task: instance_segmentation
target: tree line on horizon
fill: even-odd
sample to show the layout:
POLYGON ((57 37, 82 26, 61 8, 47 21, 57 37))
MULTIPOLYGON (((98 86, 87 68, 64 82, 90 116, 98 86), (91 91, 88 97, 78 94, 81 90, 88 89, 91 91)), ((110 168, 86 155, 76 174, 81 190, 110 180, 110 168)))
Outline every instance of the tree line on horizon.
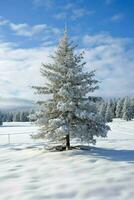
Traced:
MULTIPOLYGON (((100 97, 96 103, 96 105, 98 112, 98 114, 102 116, 105 120, 107 122, 112 122, 113 118, 120 118, 125 120, 128 121, 134 118, 134 98, 132 97, 128 97, 129 96, 125 97, 119 98, 114 98, 109 100, 105 100, 101 98, 100 97)), ((36 109, 31 109, 33 110, 25 110, 27 111, 21 110, 17 111, 5 112, 0 111, 0 124, 1 126, 3 122, 23 122, 36 121, 35 110, 36 109)))
POLYGON ((125 120, 128 121, 134 118, 134 97, 133 97, 125 96, 127 97, 117 98, 111 99, 107 101, 106 100, 101 101, 98 105, 98 113, 104 118, 106 122, 112 122, 113 118, 120 118, 125 120))
POLYGON ((24 110, 10 111, 11 112, 7 111, 0 111, 0 125, 4 124, 2 123, 5 122, 28 122, 30 121, 30 117, 29 116, 33 114, 35 112, 33 108, 32 110, 24 110))

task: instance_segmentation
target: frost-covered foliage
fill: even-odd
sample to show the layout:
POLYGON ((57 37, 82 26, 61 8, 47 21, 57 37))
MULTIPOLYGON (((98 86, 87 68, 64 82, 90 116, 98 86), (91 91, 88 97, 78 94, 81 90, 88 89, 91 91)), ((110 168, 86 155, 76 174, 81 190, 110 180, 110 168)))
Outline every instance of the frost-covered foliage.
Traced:
POLYGON ((116 117, 118 118, 122 118, 123 114, 122 110, 123 111, 124 98, 120 98, 117 102, 116 111, 116 117))
POLYGON ((134 98, 132 97, 125 97, 117 99, 112 99, 108 101, 102 101, 100 105, 99 104, 99 108, 98 111, 100 115, 104 118, 105 118, 106 122, 108 122, 112 121, 113 118, 121 118, 128 121, 128 120, 132 120, 130 119, 134 118, 134 98))
POLYGON ((57 49, 53 57, 53 64, 43 64, 41 68, 41 73, 43 77, 49 81, 45 86, 35 86, 32 88, 36 89, 37 93, 41 95, 49 95, 49 99, 45 101, 39 102, 40 106, 40 110, 36 115, 37 121, 41 126, 41 132, 35 137, 40 138, 50 138, 55 140, 63 138, 63 137, 68 138, 66 145, 69 146, 70 144, 70 138, 79 138, 83 141, 90 143, 95 143, 95 136, 97 137, 101 136, 106 137, 109 127, 105 123, 101 116, 98 114, 95 101, 96 97, 89 96, 98 88, 98 82, 95 78, 95 71, 87 72, 83 72, 83 68, 86 63, 83 60, 83 53, 77 55, 75 52, 75 47, 70 43, 66 31, 64 36, 61 40, 57 49))
POLYGON ((134 98, 131 99, 131 104, 132 114, 132 118, 134 118, 134 98))
POLYGON ((0 127, 2 124, 2 113, 0 111, 0 127))
POLYGON ((124 101, 123 110, 123 119, 124 119, 128 121, 132 119, 133 115, 132 110, 132 106, 131 101, 129 97, 126 97, 124 101))
POLYGON ((114 114, 112 101, 108 101, 106 108, 105 118, 106 122, 112 122, 113 118, 114 118, 114 114))
POLYGON ((28 122, 29 120, 29 115, 34 111, 23 109, 25 110, 20 109, 22 110, 9 111, 5 110, 6 111, 1 111, 0 114, 0 121, 3 122, 28 122))
POLYGON ((117 99, 114 98, 109 100, 109 104, 111 109, 112 118, 116 118, 116 111, 117 99))
POLYGON ((107 105, 105 101, 103 101, 99 106, 99 110, 98 108, 99 112, 98 110, 99 114, 100 115, 105 119, 106 111, 106 109, 107 105))
POLYGON ((106 122, 111 122, 112 120, 115 116, 116 101, 111 99, 109 101, 105 101, 103 100, 100 105, 99 107, 99 111, 98 111, 100 115, 104 118, 106 122))

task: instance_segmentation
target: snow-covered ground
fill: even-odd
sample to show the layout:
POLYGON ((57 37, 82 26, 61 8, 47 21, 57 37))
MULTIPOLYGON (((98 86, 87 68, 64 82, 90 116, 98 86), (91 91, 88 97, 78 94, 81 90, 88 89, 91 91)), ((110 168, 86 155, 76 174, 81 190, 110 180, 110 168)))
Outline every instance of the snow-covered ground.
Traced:
POLYGON ((28 122, 22 123, 24 122, 5 122, 2 127, 0 125, 0 142, 1 146, 3 144, 7 144, 8 142, 8 134, 10 134, 10 140, 11 144, 17 144, 28 143, 32 143, 35 142, 31 139, 30 135, 33 135, 31 134, 37 133, 38 129, 38 127, 36 127, 30 123, 28 122))
POLYGON ((57 200, 88 200, 134 200, 134 121, 127 122, 122 120, 114 120, 114 122, 110 124, 111 130, 107 139, 99 139, 96 145, 90 151, 86 150, 74 150, 66 152, 52 152, 47 153, 39 148, 30 148, 35 146, 35 142, 30 139, 29 134, 34 133, 39 129, 27 123, 9 123, 0 128, 0 134, 9 133, 17 133, 17 135, 11 136, 11 144, 7 145, 7 136, 0 135, 0 200, 50 200, 48 199, 57 200), (18 135, 19 133, 23 133, 27 131, 27 135, 18 135))

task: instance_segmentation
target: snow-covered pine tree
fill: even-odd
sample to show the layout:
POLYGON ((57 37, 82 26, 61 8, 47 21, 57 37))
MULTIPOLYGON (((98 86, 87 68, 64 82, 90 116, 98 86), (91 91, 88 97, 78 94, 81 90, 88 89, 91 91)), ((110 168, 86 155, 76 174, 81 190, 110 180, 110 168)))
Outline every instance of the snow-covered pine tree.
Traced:
POLYGON ((113 106, 115 106, 114 103, 113 99, 110 99, 109 102, 110 106, 109 104, 111 111, 111 115, 112 119, 113 119, 115 115, 114 112, 115 107, 113 106))
POLYGON ((8 122, 12 122, 14 117, 14 113, 10 112, 9 111, 6 115, 6 121, 8 122))
POLYGON ((132 119, 132 110, 131 101, 129 97, 125 97, 123 108, 123 119, 128 121, 132 119))
POLYGON ((14 112, 13 117, 13 121, 16 122, 20 122, 20 114, 22 113, 18 112, 14 112))
POLYGON ((36 112, 37 111, 33 110, 29 113, 28 118, 30 122, 35 122, 37 120, 36 117, 36 112))
POLYGON ((95 108, 95 104, 90 97, 89 94, 93 93, 98 87, 98 82, 95 78, 95 71, 87 72, 83 72, 83 68, 86 63, 82 62, 83 58, 83 53, 77 55, 75 52, 75 46, 70 42, 66 30, 64 36, 61 40, 57 49, 57 50, 52 58, 54 63, 50 64, 43 64, 41 68, 41 73, 43 77, 49 81, 45 86, 35 86, 32 88, 36 89, 37 93, 41 95, 49 95, 49 99, 39 102, 40 106, 40 110, 37 115, 38 122, 41 126, 41 131, 35 138, 49 138, 55 140, 55 141, 60 139, 65 138, 66 144, 66 149, 70 149, 70 138, 79 138, 83 141, 90 143, 95 143, 96 141, 94 137, 106 137, 109 128, 102 119, 97 113, 97 109, 95 108))
POLYGON ((113 114, 113 118, 116 118, 116 112, 117 100, 115 97, 112 101, 112 106, 113 114))
POLYGON ((124 98, 120 98, 117 102, 116 111, 116 118, 122 118, 123 113, 122 110, 123 110, 124 98))
POLYGON ((111 100, 107 102, 106 111, 105 118, 106 122, 112 122, 113 118, 113 109, 112 105, 111 100))
POLYGON ((0 126, 3 124, 2 119, 2 113, 0 111, 0 126))
POLYGON ((134 118, 134 98, 131 98, 131 105, 132 109, 131 107, 132 111, 132 118, 134 118))
POLYGON ((99 115, 103 117, 103 119, 105 119, 106 109, 107 105, 105 101, 104 101, 100 104, 99 111, 99 115))

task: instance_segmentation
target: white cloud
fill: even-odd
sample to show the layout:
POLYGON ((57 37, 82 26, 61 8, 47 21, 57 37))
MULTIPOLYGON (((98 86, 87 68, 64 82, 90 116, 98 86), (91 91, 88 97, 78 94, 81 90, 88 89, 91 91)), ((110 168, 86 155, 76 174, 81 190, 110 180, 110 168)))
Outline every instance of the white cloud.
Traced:
POLYGON ((113 15, 110 19, 110 21, 115 22, 121 21, 124 17, 125 16, 121 13, 120 13, 113 15))
POLYGON ((71 9, 75 6, 74 5, 73 3, 69 3, 65 5, 64 6, 65 11, 66 10, 70 10, 71 9))
POLYGON ((1 16, 0 17, 0 26, 8 24, 10 22, 8 20, 1 16))
POLYGON ((0 19, 0 25, 7 25, 16 35, 21 36, 30 37, 35 36, 40 34, 40 38, 41 37, 41 33, 45 34, 45 37, 47 37, 53 34, 59 36, 61 32, 57 27, 53 27, 49 26, 46 24, 40 24, 30 25, 26 23, 21 23, 17 24, 12 22, 7 19, 6 19, 1 16, 0 19))
POLYGON ((23 49, 14 47, 12 44, 8 43, 9 44, 0 42, 0 78, 1 76, 0 83, 0 96, 3 97, 16 97, 26 99, 32 99, 36 97, 33 93, 33 91, 30 87, 30 86, 42 83, 44 83, 40 76, 40 70, 41 62, 45 62, 46 63, 50 61, 51 60, 49 56, 52 50, 52 47, 43 47, 27 49, 23 49))
MULTIPOLYGON (((61 2, 57 3, 57 1, 53 1, 53 3, 51 7, 49 8, 55 8, 55 4, 57 9, 56 8, 57 13, 53 12, 56 13, 52 16, 55 18, 61 20, 66 20, 64 19, 68 17, 71 20, 75 20, 81 18, 85 16, 91 15, 95 13, 93 10, 90 10, 86 8, 81 7, 81 5, 79 1, 77 1, 77 3, 72 2, 68 2, 67 4, 67 2, 63 4, 61 2)), ((40 1, 43 3, 43 1, 41 0, 40 1)))
POLYGON ((54 15, 54 17, 57 19, 59 19, 62 20, 60 19, 65 20, 67 14, 65 13, 67 12, 59 12, 59 13, 54 15))
MULTIPOLYGON (((86 59, 89 65, 89 68, 96 68, 97 70, 97 77, 102 81, 100 90, 98 92, 99 95, 110 97, 116 96, 133 95, 134 93, 133 87, 134 83, 134 69, 133 71, 134 63, 134 59, 133 57, 134 51, 130 48, 127 47, 134 41, 133 39, 125 38, 115 38, 107 34, 99 34, 97 35, 88 35, 84 36, 83 41, 86 46, 85 53, 86 59)), ((89 70, 88 68, 87 66, 87 70, 89 70)))
POLYGON ((38 34, 47 29, 47 25, 45 24, 39 24, 32 26, 29 25, 25 23, 23 24, 18 24, 10 23, 11 30, 15 31, 16 34, 22 36, 28 36, 30 37, 34 35, 38 34))
POLYGON ((85 45, 92 46, 97 46, 105 44, 115 44, 116 41, 116 44, 120 46, 120 45, 124 45, 128 43, 131 40, 128 38, 116 38, 111 36, 110 34, 106 33, 99 33, 101 34, 91 35, 86 35, 83 37, 83 41, 85 45))
POLYGON ((56 9, 57 13, 53 12, 56 13, 52 16, 55 18, 61 20, 65 20, 66 17, 69 16, 69 19, 74 20, 78 19, 82 17, 94 14, 94 12, 95 11, 84 8, 81 7, 81 4, 78 0, 76 3, 72 1, 71 2, 67 1, 69 2, 64 2, 64 4, 61 2, 59 2, 55 0, 33 0, 33 5, 37 7, 38 8, 43 7, 47 9, 55 9, 55 5, 56 7, 56 9))
POLYGON ((94 14, 94 11, 90 11, 83 8, 76 8, 70 7, 72 8, 70 12, 70 9, 68 13, 68 8, 67 10, 66 5, 63 10, 65 11, 63 12, 64 11, 60 12, 59 12, 53 16, 57 19, 64 20, 69 16, 69 19, 74 20, 78 19, 82 17, 94 14))
MULTIPOLYGON (((129 43, 134 42, 133 39, 125 38, 115 38, 108 34, 101 33, 96 35, 84 35, 83 39, 85 54, 85 58, 87 62, 86 70, 90 71, 95 68, 97 70, 96 74, 98 79, 103 82, 100 85, 100 89, 96 94, 109 97, 118 96, 130 95, 134 94, 133 86, 134 84, 134 72, 133 68, 134 64, 134 60, 133 56, 134 52, 130 47, 128 50, 129 43)), ((34 99, 37 97, 33 94, 33 90, 29 86, 35 85, 44 84, 44 80, 40 77, 40 67, 42 62, 47 63, 51 62, 51 58, 48 56, 52 54, 55 46, 47 47, 47 45, 54 45, 52 44, 48 44, 46 39, 45 47, 29 48, 30 49, 17 47, 15 43, 8 43, 0 42, 0 83, 0 96, 5 97, 16 97, 26 99, 34 99)))
POLYGON ((85 16, 94 14, 94 11, 92 11, 82 8, 77 8, 72 10, 72 14, 71 18, 73 19, 77 19, 82 17, 85 16))
MULTIPOLYGON (((61 32, 57 27, 53 27, 49 26, 46 24, 40 24, 30 25, 26 23, 21 23, 17 24, 12 22, 7 19, 3 18, 5 17, 0 16, 0 25, 7 25, 7 27, 9 27, 15 34, 19 36, 30 37, 35 36, 40 34, 40 39, 41 37, 41 33, 45 34, 45 37, 47 37, 54 34, 54 35, 58 35, 59 36, 61 32)), ((44 37, 43 35, 42 37, 44 37)))

